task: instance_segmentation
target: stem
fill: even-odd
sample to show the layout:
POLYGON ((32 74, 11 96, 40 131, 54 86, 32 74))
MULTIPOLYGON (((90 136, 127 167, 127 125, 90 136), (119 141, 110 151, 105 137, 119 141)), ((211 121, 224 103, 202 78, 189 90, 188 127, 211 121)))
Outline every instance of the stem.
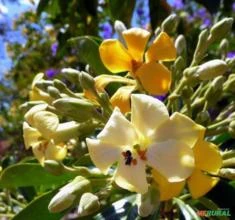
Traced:
POLYGON ((207 129, 208 131, 217 129, 218 127, 226 125, 229 123, 230 123, 231 119, 225 119, 225 120, 218 122, 207 127, 207 129))
POLYGON ((227 129, 228 128, 224 127, 216 130, 207 130, 206 133, 207 138, 208 136, 212 136, 220 134, 227 131, 227 129))

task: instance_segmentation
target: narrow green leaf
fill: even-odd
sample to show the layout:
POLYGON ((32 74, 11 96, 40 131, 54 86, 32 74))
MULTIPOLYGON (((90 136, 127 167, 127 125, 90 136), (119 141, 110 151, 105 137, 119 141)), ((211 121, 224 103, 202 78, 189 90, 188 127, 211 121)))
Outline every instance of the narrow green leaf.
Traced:
POLYGON ((89 64, 92 69, 97 75, 102 74, 110 74, 110 73, 106 68, 102 62, 99 53, 99 45, 97 42, 97 38, 89 36, 84 36, 80 37, 72 38, 67 42, 71 45, 75 48, 76 48, 78 52, 78 56, 81 62, 84 62, 85 64, 89 64))
POLYGON ((59 213, 53 214, 48 211, 48 205, 55 193, 54 191, 50 191, 49 193, 44 194, 41 196, 32 201, 29 205, 16 215, 12 220, 57 220, 62 218, 64 214, 63 213, 59 213))
POLYGON ((201 219, 191 207, 192 206, 187 205, 189 204, 184 203, 184 201, 178 198, 173 198, 174 203, 177 204, 180 209, 186 220, 201 220, 201 219))
POLYGON ((10 166, 4 170, 1 174, 0 179, 0 188, 13 188, 31 186, 36 186, 34 187, 40 186, 49 187, 54 186, 61 185, 65 183, 76 176, 76 174, 72 173, 66 173, 59 176, 56 176, 49 173, 42 167, 38 164, 29 164, 25 163, 27 164, 18 164, 10 166))

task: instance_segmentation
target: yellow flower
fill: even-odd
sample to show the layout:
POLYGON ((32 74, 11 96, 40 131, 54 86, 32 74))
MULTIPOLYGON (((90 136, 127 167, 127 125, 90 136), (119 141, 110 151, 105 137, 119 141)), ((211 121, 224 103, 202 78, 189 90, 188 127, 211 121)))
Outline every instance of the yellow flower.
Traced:
POLYGON ((44 74, 42 73, 38 73, 34 78, 33 83, 32 81, 31 91, 29 92, 30 100, 31 101, 45 101, 45 102, 50 104, 53 100, 49 95, 49 94, 39 89, 35 86, 36 83, 43 80, 44 74))
MULTIPOLYGON (((104 40, 99 48, 100 54, 101 59, 104 64, 111 72, 116 73, 126 71, 130 72, 131 76, 138 81, 147 92, 152 95, 162 95, 168 92, 171 82, 171 73, 160 61, 173 61, 176 57, 176 50, 172 41, 168 35, 164 32, 160 33, 149 47, 145 53, 145 51, 150 35, 149 31, 139 28, 132 28, 122 32, 123 37, 125 41, 126 47, 117 40, 113 39, 104 40)), ((125 98, 130 97, 130 95, 134 90, 133 86, 128 88, 122 90, 124 91, 117 91, 121 94, 125 94, 125 98)), ((122 105, 123 101, 119 100, 120 96, 118 94, 115 98, 115 93, 113 99, 115 99, 114 104, 122 109, 122 105)), ((124 99, 128 102, 129 100, 124 99)))
POLYGON ((187 181, 188 188, 193 198, 198 198, 204 195, 212 189, 216 185, 219 180, 219 177, 213 177, 207 174, 218 174, 219 171, 222 165, 222 159, 219 151, 216 145, 206 141, 203 139, 204 135, 204 131, 202 131, 198 140, 193 148, 193 150, 195 161, 195 167, 193 172, 189 178, 185 181, 180 182, 176 183, 171 183, 164 177, 160 173, 155 170, 154 169, 152 173, 155 180, 158 183, 160 192, 160 200, 168 200, 180 194, 184 187, 187 181))
POLYGON ((102 131, 98 134, 97 139, 86 139, 90 156, 95 165, 104 173, 107 173, 110 167, 116 162, 118 162, 117 169, 114 176, 115 182, 121 187, 130 191, 134 191, 140 193, 147 193, 148 185, 146 178, 146 165, 158 170, 169 182, 180 182, 190 176, 194 167, 194 160, 192 148, 189 147, 196 143, 201 127, 196 125, 191 119, 179 113, 175 113, 170 117, 164 104, 158 100, 150 96, 141 94, 131 94, 131 101, 132 106, 131 113, 131 122, 126 119, 121 113, 118 108, 115 108, 110 118, 102 131))
POLYGON ((23 123, 23 135, 26 149, 29 149, 31 146, 35 156, 43 166, 45 160, 59 160, 57 161, 63 160, 66 155, 67 151, 67 146, 63 143, 71 138, 72 138, 78 127, 76 123, 74 122, 59 123, 58 117, 53 113, 46 111, 47 104, 41 104, 31 108, 25 115, 26 122, 23 123))

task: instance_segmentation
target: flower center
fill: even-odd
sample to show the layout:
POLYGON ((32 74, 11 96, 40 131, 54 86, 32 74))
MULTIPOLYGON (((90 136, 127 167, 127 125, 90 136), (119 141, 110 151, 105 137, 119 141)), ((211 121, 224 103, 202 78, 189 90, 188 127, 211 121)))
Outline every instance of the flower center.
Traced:
MULTIPOLYGON (((125 161, 125 165, 136 165, 137 163, 137 158, 135 158, 134 159, 133 154, 130 150, 125 150, 127 151, 122 152, 122 156, 123 156, 125 161)), ((146 161, 147 159, 146 154, 147 150, 145 149, 146 150, 141 150, 139 145, 134 145, 133 147, 136 153, 134 155, 138 155, 139 159, 146 161)))
POLYGON ((135 73, 142 64, 142 62, 134 60, 131 61, 132 67, 132 72, 135 77, 135 73))

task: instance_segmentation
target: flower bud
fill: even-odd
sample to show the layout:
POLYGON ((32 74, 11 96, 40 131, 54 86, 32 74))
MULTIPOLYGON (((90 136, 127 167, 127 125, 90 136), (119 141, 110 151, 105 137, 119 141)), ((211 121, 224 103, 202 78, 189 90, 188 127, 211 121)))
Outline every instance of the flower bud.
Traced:
POLYGON ((62 165, 57 161, 53 160, 45 160, 44 163, 44 168, 50 173, 54 175, 60 175, 64 173, 64 169, 62 165))
POLYGON ((125 25, 122 21, 116 20, 114 24, 114 28, 118 35, 118 38, 121 43, 126 46, 126 44, 122 34, 122 32, 126 30, 126 26, 125 25))
POLYGON ((64 74, 66 74, 65 77, 66 75, 68 79, 73 82, 77 82, 79 78, 80 71, 77 70, 72 68, 64 68, 60 71, 64 74))
POLYGON ((79 80, 80 84, 83 89, 91 91, 95 91, 95 81, 93 77, 89 74, 83 71, 79 74, 79 80))
MULTIPOLYGON (((209 30, 206 29, 202 31, 199 35, 198 42, 195 50, 193 59, 196 64, 201 60, 204 54, 206 49, 207 49, 207 43, 209 34, 209 30)), ((194 66, 194 63, 193 64, 194 66)))
POLYGON ((186 55, 186 49, 187 49, 185 37, 183 35, 179 35, 175 41, 175 45, 177 52, 178 55, 182 55, 184 58, 186 55))
POLYGON ((59 80, 58 79, 54 79, 53 82, 54 87, 56 88, 62 93, 67 90, 67 88, 66 84, 59 80))
POLYGON ((206 110, 205 111, 199 112, 196 117, 195 121, 200 124, 206 125, 211 120, 209 112, 206 110))
POLYGON ((79 201, 83 193, 89 192, 91 190, 91 186, 90 181, 85 178, 81 176, 78 176, 71 182, 65 186, 61 188, 57 194, 53 197, 49 204, 48 208, 50 212, 55 213, 60 212, 72 206, 72 205, 76 205, 79 201))
POLYGON ((229 134, 234 138, 235 138, 235 121, 231 121, 229 125, 228 130, 229 134))
POLYGON ((219 50, 221 54, 222 54, 225 58, 228 52, 229 47, 229 43, 227 39, 225 37, 221 42, 219 46, 219 50))
POLYGON ((224 74, 227 70, 227 65, 224 61, 217 59, 215 59, 207 62, 199 66, 188 68, 184 71, 184 73, 186 76, 186 77, 198 79, 203 80, 209 80, 214 78, 217 76, 224 74))
POLYGON ((68 97, 64 97, 66 98, 61 98, 56 100, 53 102, 53 106, 64 115, 70 117, 74 120, 78 122, 83 122, 91 118, 96 116, 96 110, 94 106, 89 102, 85 100, 81 99, 74 98, 68 97))
POLYGON ((235 167, 235 158, 231 158, 223 160, 222 168, 223 167, 235 167))
POLYGON ((221 170, 220 168, 219 175, 219 176, 230 180, 235 180, 235 169, 229 168, 222 168, 221 170))
POLYGON ((162 30, 163 31, 169 34, 175 32, 176 29, 178 25, 178 20, 179 22, 178 16, 176 14, 172 14, 170 15, 163 21, 161 26, 162 30))
POLYGON ((91 193, 87 192, 89 193, 84 193, 81 197, 78 208, 78 216, 80 217, 89 215, 95 213, 100 207, 99 198, 95 195, 91 193))
POLYGON ((61 98, 61 96, 59 90, 52 86, 49 86, 47 89, 48 94, 53 98, 57 99, 60 98, 61 98))
POLYGON ((225 18, 223 19, 215 24, 215 26, 214 24, 210 30, 210 41, 216 41, 221 39, 225 37, 226 37, 226 36, 231 30, 233 22, 233 18, 225 18))
POLYGON ((205 93, 204 97, 210 102, 217 101, 219 97, 220 98, 222 94, 223 84, 225 80, 226 79, 222 76, 219 76, 215 78, 211 83, 209 87, 205 93))
POLYGON ((142 217, 146 217, 152 214, 156 211, 160 204, 160 196, 159 192, 156 187, 155 185, 150 185, 152 186, 149 186, 148 192, 144 194, 139 194, 137 195, 138 207, 138 214, 142 217))
POLYGON ((235 74, 230 74, 227 80, 224 84, 224 86, 223 90, 226 92, 233 92, 231 93, 235 92, 235 74))

